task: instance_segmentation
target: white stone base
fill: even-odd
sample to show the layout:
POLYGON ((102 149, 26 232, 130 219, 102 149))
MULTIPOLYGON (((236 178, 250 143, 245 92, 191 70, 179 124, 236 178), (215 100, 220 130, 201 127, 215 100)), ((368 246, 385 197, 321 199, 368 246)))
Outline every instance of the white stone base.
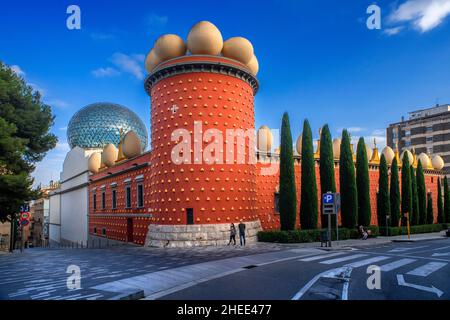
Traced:
MULTIPOLYGON (((207 224, 185 225, 160 225, 150 224, 146 239, 145 246, 154 247, 183 247, 206 246, 222 246, 228 244, 230 235, 230 223, 226 223, 222 224, 207 224)), ((246 229, 246 243, 253 243, 257 241, 257 232, 262 230, 261 224, 259 219, 254 221, 245 221, 246 229)), ((237 244, 239 244, 239 236, 238 223, 234 223, 237 231, 236 240, 237 244)))

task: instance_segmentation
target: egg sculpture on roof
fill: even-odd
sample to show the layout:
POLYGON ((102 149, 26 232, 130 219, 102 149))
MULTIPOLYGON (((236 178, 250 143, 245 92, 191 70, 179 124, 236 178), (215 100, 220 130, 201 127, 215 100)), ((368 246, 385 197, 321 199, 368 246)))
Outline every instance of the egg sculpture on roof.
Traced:
POLYGON ((134 131, 129 131, 124 137, 123 139, 122 150, 123 153, 126 158, 132 158, 137 156, 141 154, 142 152, 141 143, 140 139, 134 131))
POLYGON ((247 66, 250 70, 252 74, 256 76, 259 70, 259 63, 256 56, 254 54, 253 56, 249 62, 248 61, 247 66))
POLYGON ((341 139, 337 138, 336 138, 334 139, 333 140, 332 146, 333 148, 333 155, 334 159, 339 159, 340 157, 340 153, 341 139))
POLYGON ((101 158, 103 164, 108 167, 114 166, 116 159, 117 161, 118 154, 118 150, 115 146, 115 145, 111 143, 107 145, 104 147, 101 158))
POLYGON ((173 34, 167 34, 158 38, 154 45, 154 49, 155 55, 163 61, 182 56, 186 54, 186 45, 182 38, 177 35, 173 34))
POLYGON ((365 144, 366 152, 368 161, 370 161, 370 160, 372 157, 373 151, 371 147, 367 144, 365 144))
POLYGON ((429 168, 429 167, 431 163, 429 157, 426 153, 421 153, 416 160, 421 162, 422 168, 426 169, 429 168))
POLYGON ((188 35, 187 42, 187 47, 189 51, 193 54, 197 54, 218 55, 221 53, 223 46, 223 39, 220 31, 215 25, 210 22, 206 21, 200 21, 192 27, 188 35))
POLYGON ((405 150, 401 153, 400 157, 400 161, 404 162, 403 161, 403 159, 406 154, 408 158, 408 160, 410 165, 412 165, 414 161, 414 157, 410 151, 409 150, 405 150))
POLYGON ((100 152, 95 152, 90 155, 88 162, 88 170, 93 173, 97 173, 99 170, 101 166, 102 161, 102 157, 100 152))
POLYGON ((156 67, 156 66, 162 62, 162 59, 158 56, 156 55, 155 50, 153 47, 147 55, 145 61, 145 67, 148 73, 151 73, 156 67))
POLYGON ((299 156, 300 154, 301 156, 302 150, 302 135, 300 134, 297 139, 296 142, 296 150, 299 156))
POLYGON ((384 156, 388 165, 391 165, 393 160, 395 156, 395 154, 391 147, 387 146, 384 149, 383 147, 382 153, 384 156))
POLYGON ((434 169, 438 170, 442 170, 445 164, 441 156, 437 155, 435 155, 432 160, 432 165, 434 169))
POLYGON ((231 59, 236 60, 246 65, 250 62, 254 55, 254 50, 252 45, 250 41, 245 38, 241 37, 232 37, 224 42, 222 52, 223 56, 231 59))
POLYGON ((271 132, 269 127, 268 127, 264 125, 258 129, 257 144, 258 150, 261 152, 266 153, 270 151, 272 147, 273 140, 273 136, 271 132))

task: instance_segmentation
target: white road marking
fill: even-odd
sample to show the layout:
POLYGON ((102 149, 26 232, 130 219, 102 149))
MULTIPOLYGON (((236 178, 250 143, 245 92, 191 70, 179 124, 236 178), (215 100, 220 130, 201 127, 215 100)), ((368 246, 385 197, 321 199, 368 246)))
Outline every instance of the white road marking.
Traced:
POLYGON ((354 268, 356 268, 374 263, 376 262, 385 260, 391 258, 387 256, 377 256, 375 257, 369 258, 364 260, 358 261, 344 265, 346 266, 354 268))
POLYGON ((319 263, 323 264, 332 264, 341 262, 358 258, 363 257, 368 255, 366 254, 353 254, 355 255, 351 255, 339 258, 328 260, 326 260, 319 263))
POLYGON ((449 256, 450 254, 450 252, 445 252, 447 253, 436 253, 432 254, 432 257, 447 256, 449 256))
MULTIPOLYGON (((335 278, 339 275, 343 275, 340 278, 348 279, 347 280, 346 284, 353 268, 347 267, 341 267, 322 272, 315 276, 292 297, 291 300, 300 300, 303 295, 322 277, 329 278, 335 278)), ((348 284, 346 288, 344 283, 344 285, 342 294, 341 298, 347 300, 348 298, 348 284)))
POLYGON ((418 249, 427 247, 429 246, 418 246, 416 247, 408 247, 396 248, 389 251, 387 252, 402 252, 418 249))
POLYGON ((347 252, 334 252, 336 253, 324 254, 318 255, 301 259, 300 259, 297 261, 308 262, 323 259, 336 256, 345 254, 347 252))
POLYGON ((435 287, 434 286, 428 287, 423 286, 415 284, 407 283, 405 281, 403 275, 399 274, 397 277, 398 285, 403 286, 414 288, 419 290, 434 293, 439 297, 441 297, 443 293, 442 291, 435 287))
POLYGON ((449 263, 437 262, 429 262, 429 263, 410 271, 406 274, 411 275, 413 275, 425 277, 438 270, 447 265, 449 263))
POLYGON ((391 271, 398 268, 403 266, 414 262, 418 260, 415 259, 405 258, 380 266, 380 270, 386 272, 391 271))

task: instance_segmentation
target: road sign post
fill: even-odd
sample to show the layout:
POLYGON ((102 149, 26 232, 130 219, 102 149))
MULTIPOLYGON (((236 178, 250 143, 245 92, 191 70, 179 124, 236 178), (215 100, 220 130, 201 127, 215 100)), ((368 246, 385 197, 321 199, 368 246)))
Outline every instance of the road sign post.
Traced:
MULTIPOLYGON (((339 194, 335 193, 327 192, 322 195, 322 211, 324 215, 328 215, 328 244, 331 248, 331 240, 332 236, 331 227, 331 215, 336 215, 336 222, 337 220, 337 215, 338 209, 340 205, 340 199, 339 194)), ((338 223, 336 223, 337 228, 338 227, 338 223)), ((338 236, 338 230, 337 232, 337 238, 338 236)))

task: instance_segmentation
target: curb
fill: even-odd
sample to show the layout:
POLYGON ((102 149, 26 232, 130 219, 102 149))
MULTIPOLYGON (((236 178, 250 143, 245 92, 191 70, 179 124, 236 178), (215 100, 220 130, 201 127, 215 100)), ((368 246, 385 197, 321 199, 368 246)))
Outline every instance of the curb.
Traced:
POLYGON ((406 242, 418 242, 425 241, 438 240, 442 240, 448 238, 443 236, 442 236, 440 237, 436 237, 424 238, 420 238, 412 239, 414 238, 408 239, 396 239, 390 240, 393 242, 399 242, 397 243, 406 242))

